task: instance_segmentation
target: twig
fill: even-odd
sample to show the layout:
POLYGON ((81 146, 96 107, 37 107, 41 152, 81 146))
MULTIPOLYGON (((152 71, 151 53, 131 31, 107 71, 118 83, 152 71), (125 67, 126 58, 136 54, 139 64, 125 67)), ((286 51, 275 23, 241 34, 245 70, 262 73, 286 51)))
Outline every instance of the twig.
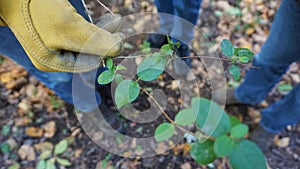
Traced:
MULTIPOLYGON (((173 121, 163 109, 158 102, 150 93, 145 90, 146 89, 141 88, 141 89, 154 103, 158 106, 160 110, 170 123, 172 124, 184 132, 192 135, 195 135, 195 133, 194 133, 190 131, 189 131, 181 126, 178 125, 174 122, 176 121, 173 121)), ((212 139, 212 138, 208 136, 203 134, 202 132, 199 136, 198 134, 198 137, 202 137, 208 139, 212 139)))
POLYGON ((167 120, 173 124, 175 124, 175 123, 168 115, 163 109, 158 102, 149 92, 142 88, 140 89, 147 95, 148 95, 149 98, 153 101, 154 101, 154 103, 158 106, 160 110, 164 115, 167 119, 167 120))
POLYGON ((112 15, 114 15, 114 13, 105 5, 99 0, 95 0, 104 8, 112 15))

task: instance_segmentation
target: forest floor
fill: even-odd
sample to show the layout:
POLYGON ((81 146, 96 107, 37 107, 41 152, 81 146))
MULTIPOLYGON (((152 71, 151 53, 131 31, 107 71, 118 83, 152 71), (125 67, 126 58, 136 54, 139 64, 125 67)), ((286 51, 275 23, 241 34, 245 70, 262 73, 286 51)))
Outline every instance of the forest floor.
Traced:
MULTIPOLYGON (((68 168, 57 164, 57 168, 88 169, 92 168, 101 169, 144 169, 148 168, 161 169, 228 169, 229 165, 226 159, 218 160, 207 166, 197 165, 187 152, 188 143, 183 141, 167 152, 150 158, 126 158, 112 154, 98 146, 87 136, 74 113, 72 107, 61 100, 49 89, 28 73, 20 66, 3 56, 0 56, 0 169, 10 168, 35 169, 42 151, 51 149, 62 140, 67 140, 69 144, 68 149, 59 157, 67 159, 72 163, 68 168)), ((195 54, 206 55, 203 49, 207 47, 208 40, 214 45, 209 47, 218 51, 219 43, 223 38, 230 39, 235 46, 248 48, 258 53, 267 37, 276 11, 281 1, 245 0, 238 1, 232 0, 223 1, 219 0, 203 0, 202 7, 197 26, 200 31, 195 32, 195 38, 191 44, 195 54)), ((299 169, 300 159, 300 124, 293 126, 289 126, 274 137, 265 153, 269 166, 275 169, 299 169)), ((242 121, 250 126, 251 132, 258 125, 260 118, 260 110, 280 99, 295 86, 300 82, 300 75, 299 64, 294 63, 280 81, 261 104, 253 107, 244 105, 226 106, 225 110, 230 114, 236 116, 242 121)), ((102 0, 114 12, 124 16, 136 13, 149 12, 156 12, 153 0, 102 0)), ((178 88, 171 77, 165 74, 152 83, 150 87, 163 89, 166 93, 167 100, 171 102, 166 108, 166 112, 171 112, 170 116, 174 117, 174 112, 178 112, 179 106, 182 101, 179 97, 178 88)), ((211 86, 207 71, 200 59, 194 59, 192 63, 193 74, 199 79, 200 89, 195 89, 195 86, 189 86, 190 90, 195 93, 207 98, 211 98, 211 86)), ((125 120, 127 124, 127 134, 138 137, 146 137, 152 134, 157 124, 165 119, 161 118, 150 124, 139 124, 125 120)), ((126 39, 125 55, 137 50, 147 36, 143 34, 126 39)), ((88 0, 87 4, 94 20, 107 12, 94 0, 88 0)), ((240 82, 233 81, 231 76, 225 71, 228 87, 237 87, 240 82)), ((135 107, 149 108, 148 102, 144 100, 138 100, 135 107)), ((247 67, 243 67, 242 76, 247 72, 247 67)), ((134 30, 141 25, 132 25, 134 30)), ((159 149, 164 149, 164 145, 160 145, 159 149)), ((228 65, 224 63, 225 70, 228 65)), ((128 143, 131 147, 134 143, 128 143)))

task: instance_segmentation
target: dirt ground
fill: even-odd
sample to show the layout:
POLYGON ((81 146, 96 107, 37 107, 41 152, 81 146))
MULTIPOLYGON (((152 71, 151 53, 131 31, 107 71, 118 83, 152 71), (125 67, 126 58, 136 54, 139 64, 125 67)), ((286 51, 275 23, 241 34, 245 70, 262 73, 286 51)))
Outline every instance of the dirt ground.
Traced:
MULTIPOLYGON (((14 164, 15 168, 29 169, 36 168, 42 150, 52 147, 62 140, 68 140, 69 144, 68 148, 60 157, 67 159, 72 163, 68 168, 57 164, 57 168, 88 169, 92 168, 101 169, 144 169, 148 168, 161 169, 228 169, 229 165, 226 159, 218 160, 207 166, 197 165, 187 152, 188 143, 182 141, 176 147, 162 155, 149 158, 127 158, 111 154, 98 146, 85 134, 73 111, 73 107, 59 99, 54 93, 29 74, 23 68, 7 58, 0 56, 0 162, 0 168, 6 169, 14 164)), ((196 53, 202 55, 206 54, 203 49, 207 48, 207 38, 215 45, 211 48, 217 49, 221 39, 226 38, 231 40, 235 46, 251 48, 255 53, 260 51, 261 46, 268 36, 269 30, 280 1, 246 0, 230 0, 226 1, 216 0, 203 0, 202 8, 197 27, 203 34, 195 33, 195 39, 191 44, 196 53)), ((293 126, 289 126, 277 135, 271 143, 269 148, 265 153, 269 166, 275 169, 300 169, 300 124, 293 126)), ((227 106, 226 111, 230 114, 236 116, 245 123, 253 130, 259 122, 260 116, 259 111, 279 99, 300 82, 299 64, 294 63, 287 73, 262 104, 252 107, 243 105, 227 106)), ((124 16, 135 13, 156 11, 153 0, 103 0, 102 2, 114 12, 124 16)), ((175 79, 165 74, 151 84, 150 87, 163 89, 168 99, 172 103, 167 105, 166 111, 170 113, 173 118, 180 108, 178 105, 183 101, 179 97, 179 93, 173 85, 175 79)), ((207 72, 201 61, 196 59, 193 62, 193 72, 199 80, 200 88, 195 89, 195 86, 189 86, 190 90, 195 93, 207 98, 211 97, 211 87, 207 72)), ((166 120, 162 117, 149 124, 139 124, 123 119, 127 124, 127 135, 139 137, 146 137, 152 135, 156 125, 166 120)), ((123 55, 129 54, 137 49, 147 35, 142 35, 129 38, 123 55)), ((88 0, 87 5, 94 20, 107 12, 94 0, 88 0)), ((140 99, 133 103, 137 109, 145 109, 149 108, 149 102, 145 99, 140 99)), ((233 81, 231 76, 226 72, 227 83, 229 87, 236 87, 240 82, 233 81)), ((243 68, 242 77, 247 70, 247 66, 243 68)), ((228 66, 225 62, 224 67, 228 66)))

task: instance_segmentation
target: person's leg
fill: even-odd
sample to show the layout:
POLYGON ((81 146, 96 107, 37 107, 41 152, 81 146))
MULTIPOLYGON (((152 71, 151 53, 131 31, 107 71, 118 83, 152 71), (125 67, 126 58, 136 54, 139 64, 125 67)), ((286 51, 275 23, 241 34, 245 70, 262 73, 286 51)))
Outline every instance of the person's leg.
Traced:
POLYGON ((159 13, 163 13, 161 14, 159 14, 159 21, 160 23, 159 32, 165 35, 169 35, 171 32, 173 25, 173 21, 172 17, 174 14, 173 0, 155 0, 155 4, 159 13), (167 14, 169 15, 166 15, 167 14))
POLYGON ((251 68, 247 73, 245 78, 241 85, 235 90, 235 95, 238 101, 242 103, 251 104, 255 104, 260 103, 279 80, 286 71, 291 63, 299 60, 300 56, 300 13, 300 9, 297 5, 294 0, 283 0, 281 5, 278 10, 272 25, 270 33, 267 40, 263 46, 261 52, 256 56, 252 66, 260 67, 256 69, 251 68))
POLYGON ((261 126, 265 128, 268 132, 276 133, 280 131, 286 127, 288 125, 292 125, 300 121, 300 113, 299 109, 300 105, 300 85, 297 85, 294 89, 283 98, 266 108, 261 111, 262 115, 261 126))
POLYGON ((194 35, 194 31, 193 30, 196 25, 198 19, 200 7, 202 2, 202 0, 175 0, 173 1, 174 9, 174 15, 179 18, 174 18, 173 23, 173 27, 170 35, 188 45, 191 41, 192 40, 194 35))
MULTIPOLYGON (((170 36, 172 37, 172 41, 176 42, 180 42, 181 44, 180 48, 177 51, 177 56, 181 57, 190 56, 190 53, 189 44, 193 38, 194 34, 194 28, 196 25, 198 19, 200 6, 201 6, 202 0, 173 0, 174 9, 173 26, 170 36)), ((190 68, 191 68, 192 64, 191 65, 192 59, 190 58, 184 58, 186 59, 179 60, 175 60, 174 63, 174 69, 176 73, 176 74, 181 76, 186 75, 190 68)))

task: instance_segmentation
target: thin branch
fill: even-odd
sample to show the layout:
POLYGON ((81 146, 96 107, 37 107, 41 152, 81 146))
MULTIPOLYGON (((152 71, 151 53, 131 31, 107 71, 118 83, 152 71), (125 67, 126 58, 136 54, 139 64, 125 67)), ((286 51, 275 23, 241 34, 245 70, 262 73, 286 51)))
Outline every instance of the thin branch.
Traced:
POLYGON ((148 95, 149 98, 153 101, 154 101, 154 103, 158 106, 160 110, 164 115, 167 119, 167 120, 173 124, 175 124, 175 123, 168 115, 163 109, 158 102, 149 92, 142 88, 140 89, 147 95, 148 95))
MULTIPOLYGON (((141 89, 154 103, 158 106, 160 110, 170 123, 172 124, 184 132, 192 135, 195 135, 195 133, 194 133, 190 131, 189 131, 181 126, 177 125, 174 120, 171 119, 168 115, 163 109, 158 102, 150 93, 145 90, 146 89, 141 88, 141 89)), ((200 137, 208 139, 212 139, 212 138, 202 133, 199 133, 201 134, 196 136, 196 137, 200 137)))
POLYGON ((105 5, 99 0, 95 0, 104 8, 112 15, 114 15, 114 13, 105 5))

